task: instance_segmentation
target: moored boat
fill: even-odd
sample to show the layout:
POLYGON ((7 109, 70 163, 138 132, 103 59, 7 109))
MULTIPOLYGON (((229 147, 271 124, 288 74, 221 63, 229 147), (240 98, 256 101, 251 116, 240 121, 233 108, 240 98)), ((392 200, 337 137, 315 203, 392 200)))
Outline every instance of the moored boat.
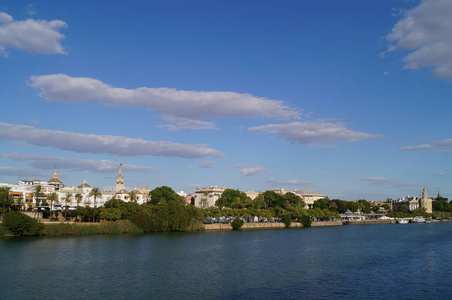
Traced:
POLYGON ((407 219, 399 219, 398 218, 397 223, 402 224, 408 224, 409 223, 407 219))
POLYGON ((422 217, 414 217, 411 221, 411 223, 425 223, 425 219, 422 217))

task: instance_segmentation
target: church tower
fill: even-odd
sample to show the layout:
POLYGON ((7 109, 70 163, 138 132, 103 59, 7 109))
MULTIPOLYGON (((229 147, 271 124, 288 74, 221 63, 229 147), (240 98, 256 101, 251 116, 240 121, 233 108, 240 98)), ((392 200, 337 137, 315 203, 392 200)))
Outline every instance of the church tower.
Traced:
POLYGON ((422 197, 420 201, 420 206, 421 208, 425 208, 427 213, 433 213, 432 203, 432 199, 429 199, 427 196, 426 188, 424 187, 422 194, 422 197))
POLYGON ((119 167, 118 174, 118 176, 116 176, 116 186, 115 191, 118 192, 124 189, 124 178, 122 172, 122 162, 119 167))
POLYGON ((55 190, 56 191, 57 191, 64 186, 61 180, 59 179, 57 170, 56 169, 56 165, 53 173, 53 177, 52 178, 48 180, 49 185, 50 185, 54 186, 55 190))

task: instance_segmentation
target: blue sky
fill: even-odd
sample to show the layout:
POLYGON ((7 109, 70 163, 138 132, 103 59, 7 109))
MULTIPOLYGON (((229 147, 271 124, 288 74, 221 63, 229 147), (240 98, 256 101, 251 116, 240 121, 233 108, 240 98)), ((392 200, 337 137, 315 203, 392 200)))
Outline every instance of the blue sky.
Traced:
POLYGON ((124 163, 125 187, 146 186, 153 188, 164 185, 191 192, 197 187, 216 185, 243 190, 263 191, 277 187, 315 190, 332 198, 380 200, 408 195, 418 196, 425 185, 429 194, 452 198, 451 78, 452 74, 452 1, 409 1, 397 0, 375 1, 124 1, 5 1, 0 3, 0 94, 2 117, 0 123, 0 182, 15 182, 19 179, 50 178, 55 164, 65 185, 78 185, 84 180, 97 187, 113 187, 119 163, 124 163))

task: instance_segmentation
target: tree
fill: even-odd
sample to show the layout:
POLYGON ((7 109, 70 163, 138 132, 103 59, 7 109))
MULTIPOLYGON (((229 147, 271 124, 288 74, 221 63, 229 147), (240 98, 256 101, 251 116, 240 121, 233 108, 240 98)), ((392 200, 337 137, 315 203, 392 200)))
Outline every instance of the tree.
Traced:
POLYGON ((128 192, 128 195, 131 202, 136 202, 137 198, 137 191, 135 190, 131 190, 133 191, 128 192))
POLYGON ((24 203, 23 198, 21 195, 20 197, 18 197, 15 201, 16 206, 18 207, 18 211, 21 212, 23 208, 24 203))
POLYGON ((94 222, 95 221, 96 209, 96 202, 97 198, 101 198, 102 197, 102 193, 100 192, 99 188, 95 187, 90 192, 88 196, 94 198, 93 216, 93 217, 92 221, 94 222))
POLYGON ((43 224, 28 216, 20 212, 11 211, 5 214, 3 222, 3 226, 13 234, 18 236, 23 235, 27 235, 32 236, 41 234, 44 228, 43 224))
POLYGON ((224 207, 233 208, 241 208, 245 206, 248 202, 251 202, 251 199, 243 192, 238 191, 240 190, 229 189, 225 189, 222 194, 220 198, 216 201, 215 206, 222 208, 224 207))
POLYGON ((313 205, 313 208, 324 209, 329 209, 331 201, 328 197, 324 197, 326 198, 322 198, 315 201, 313 205))
POLYGON ((69 203, 71 202, 73 194, 71 193, 66 193, 65 196, 65 203, 66 201, 65 210, 65 220, 67 217, 67 212, 69 207, 69 203))
POLYGON ((371 206, 369 202, 368 201, 364 199, 361 199, 357 201, 357 202, 358 207, 360 208, 362 212, 366 213, 370 213, 371 209, 371 206))
POLYGON ((50 208, 51 212, 53 210, 53 206, 54 202, 57 202, 58 200, 58 194, 54 192, 52 192, 47 198, 48 201, 50 201, 50 208))
POLYGON ((78 207, 83 198, 82 194, 78 193, 77 194, 76 193, 74 197, 76 200, 76 204, 78 207))
POLYGON ((162 187, 158 187, 153 190, 149 192, 149 197, 150 195, 151 199, 148 203, 156 205, 157 204, 161 202, 165 202, 176 201, 182 202, 184 198, 180 196, 169 187, 167 186, 160 186, 162 187))
POLYGON ((13 197, 10 193, 10 187, 0 187, 0 200, 2 203, 2 214, 6 213, 11 205, 14 203, 13 197))
POLYGON ((286 228, 289 228, 291 226, 292 220, 292 216, 289 214, 291 213, 287 213, 282 216, 282 221, 285 225, 286 228))
POLYGON ((36 206, 39 206, 40 199, 43 195, 42 190, 42 186, 40 185, 35 185, 33 188, 32 196, 35 198, 36 206))
POLYGON ((111 221, 120 220, 122 215, 121 209, 112 207, 107 208, 105 207, 101 207, 100 210, 99 218, 105 220, 111 221))
POLYGON ((290 206, 300 206, 305 207, 305 203, 302 199, 302 198, 295 194, 291 192, 289 192, 283 195, 282 196, 284 200, 284 207, 286 208, 290 206))
POLYGON ((234 230, 238 230, 244 225, 244 221, 241 218, 237 217, 231 222, 231 225, 233 229, 234 230))

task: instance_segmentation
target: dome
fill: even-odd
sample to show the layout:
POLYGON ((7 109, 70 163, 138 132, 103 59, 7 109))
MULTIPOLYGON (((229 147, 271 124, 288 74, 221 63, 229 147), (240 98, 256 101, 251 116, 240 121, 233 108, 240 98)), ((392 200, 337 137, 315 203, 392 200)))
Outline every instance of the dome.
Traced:
POLYGON ((86 179, 84 182, 85 183, 80 184, 77 188, 81 189, 82 188, 92 188, 92 186, 86 183, 86 179))

